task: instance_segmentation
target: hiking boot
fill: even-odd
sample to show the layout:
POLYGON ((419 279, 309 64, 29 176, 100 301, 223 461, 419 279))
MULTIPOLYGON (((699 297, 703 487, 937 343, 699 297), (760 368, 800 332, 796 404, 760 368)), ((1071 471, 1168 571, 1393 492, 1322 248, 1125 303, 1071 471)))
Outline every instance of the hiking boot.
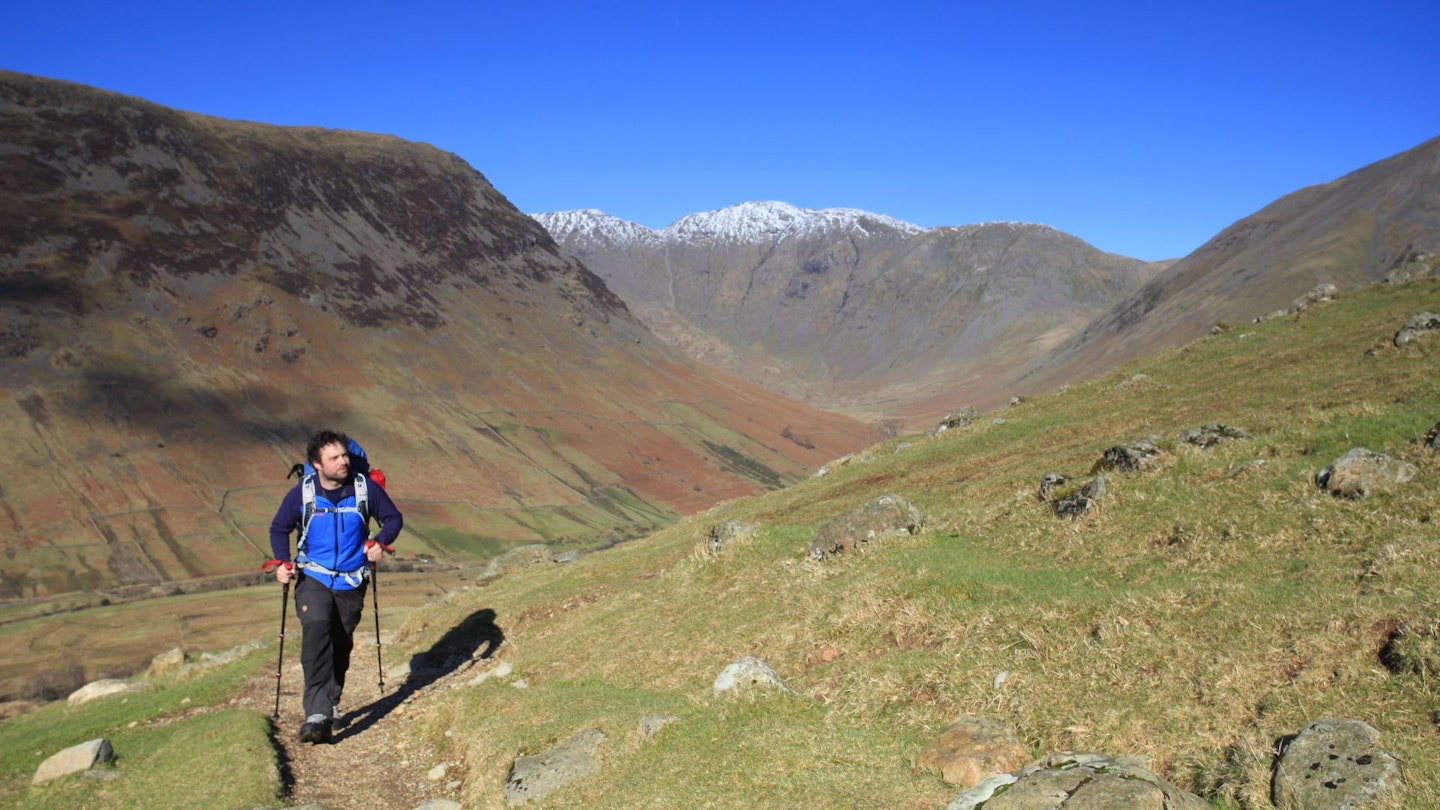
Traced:
POLYGON ((331 719, 322 713, 309 716, 301 727, 299 733, 300 742, 315 744, 329 742, 331 737, 331 719))
POLYGON ((343 716, 337 705, 332 707, 332 710, 330 720, 332 729, 338 730, 344 728, 345 724, 343 716))

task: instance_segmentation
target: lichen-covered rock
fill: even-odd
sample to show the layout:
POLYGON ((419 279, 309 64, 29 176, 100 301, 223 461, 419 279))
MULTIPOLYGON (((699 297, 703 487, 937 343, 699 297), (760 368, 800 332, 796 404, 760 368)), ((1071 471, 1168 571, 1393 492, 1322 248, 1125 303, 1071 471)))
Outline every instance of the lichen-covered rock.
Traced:
POLYGON ((598 729, 591 728, 580 731, 567 741, 540 754, 521 756, 515 759, 503 786, 503 793, 507 805, 517 805, 542 798, 555 790, 596 769, 598 747, 606 736, 598 729))
POLYGON ((1394 345, 1398 347, 1406 345, 1425 333, 1440 330, 1440 314, 1429 312, 1423 312, 1412 316, 1396 334, 1393 339, 1394 345))
POLYGON ((1289 314, 1295 314, 1304 311, 1314 304, 1332 301, 1339 291, 1335 284, 1322 283, 1295 300, 1289 308, 1289 314))
POLYGON ((1069 480, 1063 474, 1053 472, 1042 475, 1039 486, 1038 493, 1039 500, 1046 501, 1051 500, 1051 496, 1062 486, 1069 480))
POLYGON ((924 514, 906 499, 894 494, 886 494, 820 526, 812 537, 808 552, 811 559, 822 560, 836 553, 857 548, 861 545, 883 537, 917 533, 924 523, 924 514))
POLYGON ((666 713, 652 713, 642 718, 639 724, 639 729, 643 738, 650 739, 664 727, 672 723, 680 721, 680 717, 666 713))
POLYGON ((1242 429, 1221 423, 1209 423, 1201 427, 1188 430, 1180 434, 1179 441, 1191 444, 1203 448, 1209 448, 1225 441, 1249 439, 1249 435, 1242 429))
POLYGON ((948 430, 966 426, 976 420, 980 415, 978 409, 972 405, 948 413, 929 434, 935 436, 948 430))
POLYGON ((1097 476, 1079 489, 1054 499, 1052 506, 1054 512, 1057 517, 1074 519, 1079 517, 1093 507, 1097 500, 1105 495, 1107 489, 1105 476, 1097 476))
POLYGON ((1127 757, 1108 757, 1100 754, 1064 752, 1050 755, 1019 770, 989 778, 960 794, 946 806, 946 810, 1096 810, 1209 810, 1207 802, 1150 772, 1139 760, 1127 757))
POLYGON ((1095 471, 1112 470, 1126 472, 1138 472, 1147 470, 1156 466, 1163 451, 1149 438, 1126 444, 1114 446, 1103 452, 1101 460, 1095 464, 1095 471))
POLYGON ((1433 254, 1421 253, 1415 253, 1398 260, 1382 278, 1382 283, 1392 285, 1403 284, 1435 275, 1436 271, 1435 265, 1440 258, 1433 254))
POLYGON ((712 686, 712 693, 716 696, 746 688, 777 689, 793 693, 793 691, 768 664, 756 658, 747 656, 728 665, 717 677, 712 686))
POLYGON ((1364 448, 1354 448, 1322 470, 1316 479, 1317 485, 1335 496, 1356 499, 1363 498, 1377 490, 1408 482, 1418 474, 1418 468, 1413 464, 1364 448))
POLYGON ((1272 801, 1283 810, 1360 810, 1399 785, 1399 765, 1396 758, 1379 748, 1380 735, 1377 730, 1360 720, 1327 718, 1309 724, 1286 744, 1278 759, 1272 783, 1272 801))
POLYGON ((970 788, 987 778, 1019 769, 1033 759, 1014 731, 998 721, 986 717, 967 716, 959 719, 941 731, 937 739, 924 750, 917 759, 917 769, 938 771, 946 782, 970 788))
POLYGON ((727 520, 713 527, 709 532, 707 544, 708 551, 712 554, 716 553, 726 546, 753 538, 757 532, 757 526, 737 520, 727 520))

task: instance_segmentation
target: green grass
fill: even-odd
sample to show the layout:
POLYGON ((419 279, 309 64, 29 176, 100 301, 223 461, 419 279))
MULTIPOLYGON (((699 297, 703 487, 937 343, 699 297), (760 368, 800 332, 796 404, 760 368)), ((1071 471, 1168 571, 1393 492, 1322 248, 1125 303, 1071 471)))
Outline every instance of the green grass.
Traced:
POLYGON ((254 711, 221 708, 256 666, 265 650, 190 680, 160 679, 147 691, 93 701, 71 709, 61 702, 0 723, 0 806, 30 810, 88 808, 147 810, 151 808, 197 806, 234 809, 276 804, 280 787, 269 719, 254 711), (115 772, 114 779, 97 779, 74 774, 39 786, 30 782, 41 761, 64 748, 100 737, 110 739, 116 753, 113 763, 103 769, 115 772))

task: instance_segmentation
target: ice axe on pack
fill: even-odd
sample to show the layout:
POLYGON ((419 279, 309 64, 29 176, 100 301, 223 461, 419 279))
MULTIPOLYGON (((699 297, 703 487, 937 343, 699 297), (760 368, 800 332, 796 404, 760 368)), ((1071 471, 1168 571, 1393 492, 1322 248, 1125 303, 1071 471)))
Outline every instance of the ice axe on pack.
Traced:
MULTIPOLYGON (((381 649, 380 624, 378 598, 378 565, 372 561, 370 568, 371 587, 373 600, 373 611, 375 619, 378 689, 383 695, 384 687, 383 677, 384 673, 381 649)), ((395 554, 394 547, 385 545, 373 539, 367 539, 366 544, 367 551, 371 546, 378 545, 388 554, 395 554)))
MULTIPOLYGON (((277 658, 275 707, 272 717, 278 719, 280 699, 286 617, 288 612, 288 597, 290 586, 288 581, 283 583, 281 617, 279 636, 279 652, 277 658)), ((272 574, 282 566, 288 569, 293 568, 292 562, 273 559, 262 564, 262 572, 272 574)))

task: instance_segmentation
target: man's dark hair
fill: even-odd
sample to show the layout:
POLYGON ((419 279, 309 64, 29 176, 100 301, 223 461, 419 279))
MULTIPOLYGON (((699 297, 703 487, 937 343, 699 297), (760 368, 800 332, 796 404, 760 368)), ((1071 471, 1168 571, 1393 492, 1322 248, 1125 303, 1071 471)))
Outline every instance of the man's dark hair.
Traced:
POLYGON ((349 445, 349 438, 344 433, 326 429, 317 432, 310 439, 307 445, 307 459, 318 468, 320 461, 320 452, 324 446, 334 443, 338 443, 348 451, 349 445))

